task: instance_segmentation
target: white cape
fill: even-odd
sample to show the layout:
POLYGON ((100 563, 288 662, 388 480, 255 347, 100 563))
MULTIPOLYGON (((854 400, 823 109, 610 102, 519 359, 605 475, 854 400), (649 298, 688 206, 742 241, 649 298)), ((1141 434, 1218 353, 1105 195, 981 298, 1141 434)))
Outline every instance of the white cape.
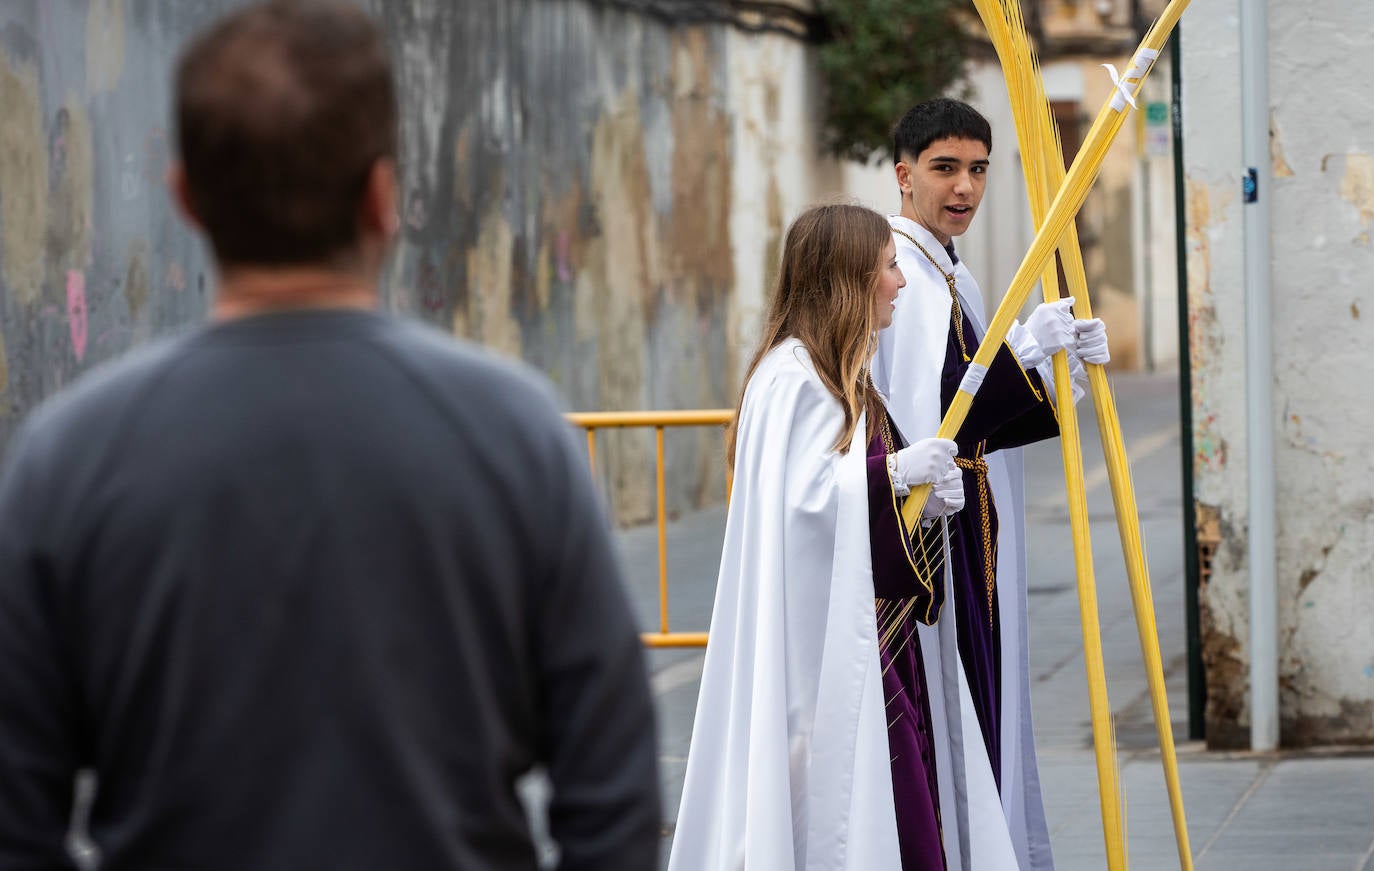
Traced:
MULTIPOLYGON (((846 455, 830 449, 842 425, 842 409, 818 379, 800 342, 790 338, 765 355, 746 388, 737 435, 736 471, 684 787, 669 866, 671 871, 898 871, 900 864, 878 646, 868 521, 865 421, 861 420, 846 455)), ((952 869, 1009 867, 1011 847, 957 654, 948 574, 946 610, 936 626, 920 627, 932 716, 946 856, 952 869), (962 747, 975 747, 974 765, 966 767, 962 747), (993 812, 967 814, 967 808, 990 803, 993 812), (989 861, 974 864, 969 845, 989 861)))
MULTIPOLYGON (((986 455, 989 479, 999 520, 997 589, 1001 628, 1001 803, 1015 852, 1015 864, 975 865, 977 871, 983 868, 1019 868, 1028 871, 1052 871, 1053 862, 1038 775, 1030 707, 1024 497, 1021 449, 1004 449, 986 455)), ((881 332, 873 366, 874 384, 888 397, 891 414, 898 427, 907 433, 935 433, 941 420, 940 386, 948 339, 951 307, 948 285, 938 269, 902 233, 893 233, 898 260, 907 282, 898 298, 892 326, 881 332)), ((971 351, 986 330, 981 291, 963 262, 953 265, 945 249, 923 226, 900 216, 890 216, 891 226, 918 239, 945 272, 955 274, 960 304, 974 326, 976 337, 966 337, 971 351)), ((1006 340, 1015 351, 1034 339, 1017 323, 1006 340)))

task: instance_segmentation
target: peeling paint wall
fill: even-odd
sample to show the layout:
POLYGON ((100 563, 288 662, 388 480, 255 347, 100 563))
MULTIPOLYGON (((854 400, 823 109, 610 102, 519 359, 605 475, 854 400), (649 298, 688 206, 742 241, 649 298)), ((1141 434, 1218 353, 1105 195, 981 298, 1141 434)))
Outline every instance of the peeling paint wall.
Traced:
MULTIPOLYGON (((555 380, 571 408, 614 410, 729 406, 733 400, 735 373, 725 331, 735 290, 731 262, 729 82, 724 28, 671 28, 651 19, 582 2, 482 2, 463 5, 432 0, 373 4, 393 36, 405 109, 403 168, 406 192, 403 241, 394 260, 389 303, 542 369, 555 380)), ((627 523, 653 514, 653 436, 643 431, 611 431, 601 436, 598 455, 618 516, 627 523)), ((669 511, 679 511, 723 496, 720 433, 668 432, 669 511)))
MULTIPOLYGON (((1374 742, 1374 634, 1368 630, 1374 590, 1374 408, 1369 402, 1372 336, 1369 315, 1374 258, 1369 234, 1374 215, 1374 101, 1349 59, 1374 51, 1374 6, 1329 0, 1303 4, 1270 3, 1271 183, 1273 320, 1280 671, 1282 742, 1288 745, 1374 742)), ((1207 738, 1215 747, 1248 745, 1248 645, 1247 500, 1244 383, 1244 329, 1239 92, 1238 6, 1234 0, 1190 8, 1182 28, 1193 410, 1197 496, 1202 514, 1215 518, 1221 539, 1203 597, 1204 656, 1208 674, 1207 738)))
MULTIPOLYGON (((809 203, 843 192, 842 167, 817 155, 816 72, 807 47, 783 36, 746 34, 722 25, 685 27, 586 0, 362 0, 390 34, 402 101, 403 234, 383 285, 386 305, 539 367, 557 383, 570 410, 726 407, 735 404, 741 367, 753 345, 786 223, 809 203)), ((155 336, 202 320, 215 281, 204 247, 175 216, 162 184, 172 152, 169 113, 171 68, 181 43, 239 0, 9 0, 0 6, 0 365, 0 442, 30 408, 85 370, 155 336)), ((723 498, 722 435, 714 429, 667 432, 668 509, 674 513, 723 498)), ((649 432, 603 433, 597 459, 621 521, 643 521, 653 514, 653 438, 649 432)))
POLYGON ((167 116, 169 67, 177 44, 214 13, 214 4, 187 4, 159 17, 148 3, 17 0, 0 5, 0 191, 0 438, 6 440, 25 411, 87 369, 153 336, 199 318, 205 312, 210 283, 201 247, 175 218, 160 186, 169 158, 167 116))

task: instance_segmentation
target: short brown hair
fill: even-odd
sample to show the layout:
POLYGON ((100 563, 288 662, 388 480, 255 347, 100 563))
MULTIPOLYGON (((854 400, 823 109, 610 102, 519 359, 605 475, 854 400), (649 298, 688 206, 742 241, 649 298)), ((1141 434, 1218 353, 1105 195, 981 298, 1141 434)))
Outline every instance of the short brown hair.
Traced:
POLYGON ((177 66, 175 106, 178 142, 191 206, 205 229, 220 265, 281 265, 336 262, 349 257, 357 246, 356 212, 372 166, 380 159, 395 159, 397 148, 396 96, 384 34, 365 13, 348 4, 313 0, 270 0, 233 13, 199 36, 184 51, 177 66))
POLYGON ((937 141, 949 138, 981 142, 990 154, 992 147, 992 134, 990 124, 985 117, 970 105, 962 101, 941 97, 924 101, 909 109, 895 125, 893 131, 893 163, 918 159, 923 152, 937 141))

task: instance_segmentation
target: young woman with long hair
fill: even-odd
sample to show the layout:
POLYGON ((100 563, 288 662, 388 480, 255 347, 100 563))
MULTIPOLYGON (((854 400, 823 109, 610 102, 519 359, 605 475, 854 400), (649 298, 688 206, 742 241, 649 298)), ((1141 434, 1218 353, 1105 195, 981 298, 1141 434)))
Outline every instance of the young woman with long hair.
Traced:
POLYGON ((943 716, 932 720, 918 626, 936 623, 946 594, 942 517, 963 507, 961 476, 953 461, 954 441, 928 438, 904 444, 868 374, 877 331, 889 324, 903 281, 887 219, 858 205, 815 206, 796 219, 787 233, 777 285, 727 442, 734 478, 711 630, 670 868, 679 871, 802 869, 936 871, 945 867, 937 770, 949 747, 943 716), (936 484, 925 514, 926 530, 907 530, 901 520, 900 501, 911 486, 936 484))

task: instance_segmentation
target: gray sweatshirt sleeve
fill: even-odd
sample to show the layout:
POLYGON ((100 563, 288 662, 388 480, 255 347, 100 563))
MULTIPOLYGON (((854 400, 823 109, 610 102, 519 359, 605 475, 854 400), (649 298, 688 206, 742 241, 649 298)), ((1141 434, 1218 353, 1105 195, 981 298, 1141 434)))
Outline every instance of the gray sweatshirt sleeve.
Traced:
POLYGON ((0 869, 62 869, 75 868, 64 847, 73 798, 74 777, 79 766, 77 694, 62 630, 62 603, 37 539, 38 491, 29 484, 35 470, 29 446, 34 442, 23 430, 13 441, 0 476, 0 869))
POLYGON ((561 849, 561 870, 569 871, 657 869, 661 819, 654 718, 641 647, 602 505, 570 432, 564 425, 553 473, 563 479, 547 492, 552 569, 535 604, 536 651, 542 693, 541 742, 553 789, 549 811, 551 834, 561 849))

